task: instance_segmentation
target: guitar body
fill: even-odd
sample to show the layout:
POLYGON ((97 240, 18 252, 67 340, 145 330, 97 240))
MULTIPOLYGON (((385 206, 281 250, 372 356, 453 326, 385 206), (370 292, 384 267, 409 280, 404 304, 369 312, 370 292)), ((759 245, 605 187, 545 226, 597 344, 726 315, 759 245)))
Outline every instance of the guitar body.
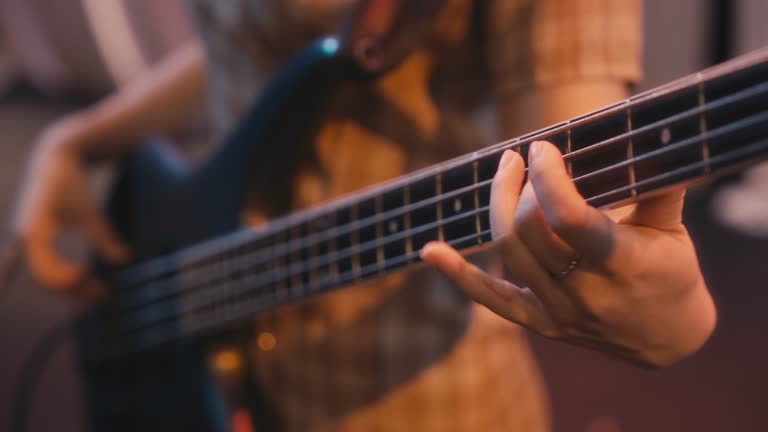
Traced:
MULTIPOLYGON (((339 83, 360 73, 351 62, 329 51, 320 41, 305 50, 278 75, 230 138, 208 162, 194 168, 175 152, 170 143, 159 139, 148 142, 123 161, 108 207, 109 219, 131 248, 133 260, 139 262, 167 254, 239 228, 247 196, 277 202, 275 213, 286 211, 290 201, 291 180, 287 173, 295 171, 295 165, 311 159, 309 140, 321 119, 318 114, 339 83), (259 173, 253 173, 253 166, 263 167, 259 173), (254 184, 263 185, 263 189, 248 188, 254 184), (262 158, 270 163, 258 163, 262 158)), ((187 340, 183 338, 135 353, 104 358, 101 354, 104 341, 120 337, 118 331, 111 335, 110 328, 122 318, 106 305, 88 311, 75 323, 87 403, 90 431, 206 431, 229 430, 228 413, 207 368, 207 339, 187 340)), ((115 269, 98 261, 94 268, 106 279, 115 269)), ((275 421, 262 417, 254 420, 258 426, 274 429, 275 421)), ((238 337, 237 332, 229 331, 230 337, 238 337)), ((121 294, 112 287, 112 296, 121 294)))
MULTIPOLYGON (((88 362, 92 328, 104 326, 99 317, 92 313, 82 318, 78 326, 78 335, 90 421, 93 430, 196 430, 205 431, 226 430, 226 422, 205 363, 205 348, 202 341, 185 341, 101 362, 88 362)), ((147 259, 174 250, 211 235, 219 234, 236 228, 239 198, 227 193, 227 185, 208 184, 207 189, 211 192, 196 191, 199 181, 181 158, 173 153, 170 144, 158 140, 146 144, 124 162, 110 204, 108 213, 112 222, 124 238, 128 240, 137 260, 147 259), (226 202, 229 206, 207 205, 207 194, 217 190, 217 205, 226 202)))

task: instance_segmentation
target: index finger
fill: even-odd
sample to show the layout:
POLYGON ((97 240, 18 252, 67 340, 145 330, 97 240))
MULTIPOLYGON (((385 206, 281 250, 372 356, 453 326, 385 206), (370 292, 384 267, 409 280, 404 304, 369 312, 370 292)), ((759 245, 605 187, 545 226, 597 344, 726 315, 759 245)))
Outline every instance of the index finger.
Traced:
POLYGON ((554 232, 578 253, 594 262, 603 262, 610 257, 615 249, 615 224, 599 210, 589 205, 579 192, 567 171, 560 152, 553 144, 543 141, 536 141, 531 144, 529 155, 529 177, 546 220, 554 232))

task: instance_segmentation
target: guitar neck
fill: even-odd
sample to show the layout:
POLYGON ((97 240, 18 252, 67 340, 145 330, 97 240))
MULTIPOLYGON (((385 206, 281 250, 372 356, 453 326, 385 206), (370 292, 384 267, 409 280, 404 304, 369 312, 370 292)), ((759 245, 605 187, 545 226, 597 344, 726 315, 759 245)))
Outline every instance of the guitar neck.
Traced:
POLYGON ((586 115, 474 152, 328 204, 275 220, 260 230, 245 230, 144 263, 115 275, 111 282, 125 288, 112 304, 122 310, 123 349, 144 347, 169 340, 235 326, 255 314, 342 286, 379 276, 420 263, 418 252, 428 241, 442 240, 465 252, 487 245, 491 240, 489 220, 490 184, 503 150, 512 149, 527 157, 529 145, 536 140, 549 140, 562 150, 567 168, 580 193, 594 207, 609 207, 631 202, 673 186, 709 178, 768 157, 768 50, 762 50, 679 80, 586 115))

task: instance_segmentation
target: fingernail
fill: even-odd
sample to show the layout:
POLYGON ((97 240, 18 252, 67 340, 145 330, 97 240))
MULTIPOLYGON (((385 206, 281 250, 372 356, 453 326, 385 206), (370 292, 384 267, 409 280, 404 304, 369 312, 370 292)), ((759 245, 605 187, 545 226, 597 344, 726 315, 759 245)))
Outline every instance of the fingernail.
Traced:
POLYGON ((511 150, 505 150, 501 158, 498 169, 500 170, 500 169, 504 168, 512 162, 513 158, 513 151, 511 150))
POLYGON ((432 247, 432 242, 428 242, 427 244, 423 246, 419 253, 421 259, 424 259, 425 255, 426 255, 430 252, 428 252, 432 247))
POLYGON ((438 247, 441 243, 440 241, 432 240, 433 241, 429 241, 422 247, 422 251, 426 251, 428 254, 430 250, 431 250, 438 247))
POLYGON ((528 160, 529 164, 533 163, 534 160, 538 158, 540 154, 543 150, 543 143, 540 141, 534 141, 529 145, 528 160))

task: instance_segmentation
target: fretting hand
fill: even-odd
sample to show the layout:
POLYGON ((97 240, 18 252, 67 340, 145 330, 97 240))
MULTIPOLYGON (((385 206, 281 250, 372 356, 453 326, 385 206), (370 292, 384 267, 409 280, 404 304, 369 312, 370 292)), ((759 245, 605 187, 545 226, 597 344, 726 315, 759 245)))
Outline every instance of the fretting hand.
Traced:
POLYGON ((524 174, 524 162, 517 152, 507 151, 503 155, 492 185, 490 218, 497 251, 509 274, 504 278, 495 277, 469 263, 456 251, 445 243, 432 242, 422 250, 422 258, 459 286, 469 295, 501 316, 547 337, 599 350, 641 365, 656 366, 666 365, 694 352, 706 341, 716 325, 716 310, 701 274, 692 242, 682 222, 684 190, 680 189, 640 201, 631 212, 617 219, 588 205, 575 188, 558 149, 548 142, 534 142, 529 153, 529 180, 521 190, 524 174))

